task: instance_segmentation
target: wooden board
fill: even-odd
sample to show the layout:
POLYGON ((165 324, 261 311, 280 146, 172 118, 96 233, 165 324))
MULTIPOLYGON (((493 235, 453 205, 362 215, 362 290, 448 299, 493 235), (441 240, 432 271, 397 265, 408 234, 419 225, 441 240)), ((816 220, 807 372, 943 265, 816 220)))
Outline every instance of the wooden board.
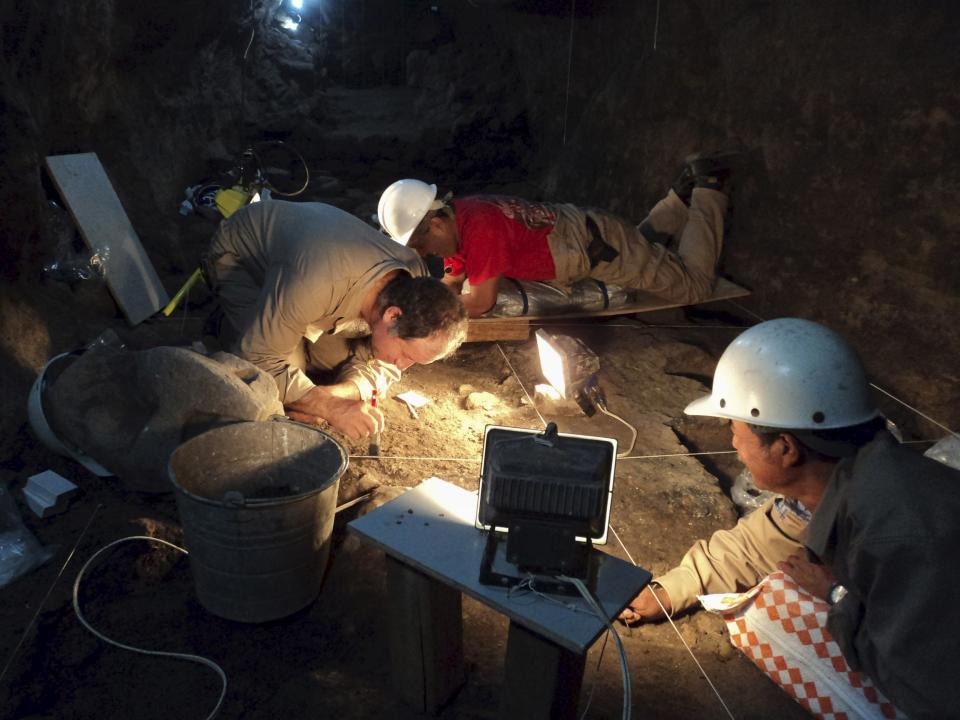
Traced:
POLYGON ((170 300, 126 213, 104 169, 95 153, 47 156, 46 165, 51 177, 78 227, 87 246, 104 259, 104 277, 108 287, 131 326, 138 324, 155 313, 170 300))
POLYGON ((573 653, 532 633, 516 623, 510 622, 504 670, 505 679, 501 695, 499 718, 523 718, 527 720, 576 720, 586 655, 573 653))
MULTIPOLYGON (((529 336, 530 325, 547 320, 578 319, 594 317, 605 317, 646 312, 684 306, 684 303, 673 302, 645 293, 638 293, 636 300, 628 305, 597 311, 568 312, 545 315, 531 315, 511 317, 491 317, 477 318, 469 320, 466 342, 494 341, 499 340, 526 340, 529 336)), ((713 294, 701 304, 747 296, 750 291, 724 278, 718 278, 713 294)))
POLYGON ((390 602, 387 608, 392 683, 395 691, 407 704, 421 712, 435 714, 450 700, 466 679, 462 642, 462 595, 458 590, 433 579, 388 556, 387 561, 387 591, 390 602))
MULTIPOLYGON (((368 514, 350 523, 347 528, 380 547, 390 556, 449 586, 454 587, 508 617, 512 621, 575 653, 583 654, 607 626, 588 610, 585 600, 565 596, 562 603, 555 603, 524 593, 508 594, 507 589, 479 583, 479 574, 486 536, 474 527, 478 495, 436 478, 431 478, 368 514), (575 604, 581 612, 572 612, 564 603, 575 604)), ((647 571, 599 551, 595 550, 598 568, 595 595, 609 618, 614 618, 651 578, 647 571)))

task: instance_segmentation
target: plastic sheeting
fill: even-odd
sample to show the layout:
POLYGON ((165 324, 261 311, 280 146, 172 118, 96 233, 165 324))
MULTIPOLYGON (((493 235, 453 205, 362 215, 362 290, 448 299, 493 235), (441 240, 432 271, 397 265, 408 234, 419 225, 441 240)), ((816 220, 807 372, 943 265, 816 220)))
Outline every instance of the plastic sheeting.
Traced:
POLYGON ((497 302, 488 315, 496 317, 512 317, 528 315, 545 315, 575 312, 591 312, 620 307, 632 301, 631 292, 618 286, 608 285, 594 279, 587 279, 573 283, 568 291, 545 282, 519 281, 507 278, 501 281, 497 302))

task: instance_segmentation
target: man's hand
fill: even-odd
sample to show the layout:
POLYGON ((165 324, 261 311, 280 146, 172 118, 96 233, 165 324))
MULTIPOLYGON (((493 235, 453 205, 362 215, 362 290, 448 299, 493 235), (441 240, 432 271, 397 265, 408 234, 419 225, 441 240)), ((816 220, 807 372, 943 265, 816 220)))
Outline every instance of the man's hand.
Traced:
POLYGON ((464 274, 457 275, 445 274, 441 281, 457 295, 461 294, 466 277, 464 274))
POLYGON ((621 612, 619 619, 629 624, 657 621, 664 619, 667 613, 671 613, 672 607, 669 597, 664 589, 658 586, 648 585, 640 594, 631 601, 627 608, 621 612), (653 596, 656 591, 656 597, 653 596))
POLYGON ((822 565, 816 564, 811 562, 801 555, 793 554, 785 561, 777 563, 779 569, 790 576, 805 590, 816 597, 826 600, 835 579, 830 570, 822 565))
POLYGON ((479 317, 494 307, 497 301, 500 278, 500 276, 495 276, 476 285, 471 285, 469 293, 460 296, 467 311, 470 318, 479 317))
POLYGON ((358 398, 356 388, 351 382, 339 385, 315 387, 300 399, 285 406, 288 416, 296 420, 316 424, 318 420, 325 420, 333 430, 353 440, 357 440, 383 430, 384 426, 384 415, 380 409, 358 398))

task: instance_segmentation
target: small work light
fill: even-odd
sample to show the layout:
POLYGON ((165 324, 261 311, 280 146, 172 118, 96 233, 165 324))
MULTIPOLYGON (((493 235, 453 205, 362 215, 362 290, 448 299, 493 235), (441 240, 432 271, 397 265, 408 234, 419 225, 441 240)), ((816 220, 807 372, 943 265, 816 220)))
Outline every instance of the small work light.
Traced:
POLYGON ((605 408, 605 397, 597 382, 597 375, 600 366, 598 356, 581 341, 573 337, 551 334, 541 328, 536 333, 539 354, 542 373, 550 384, 566 399, 574 399, 587 416, 595 414, 597 407, 605 408))

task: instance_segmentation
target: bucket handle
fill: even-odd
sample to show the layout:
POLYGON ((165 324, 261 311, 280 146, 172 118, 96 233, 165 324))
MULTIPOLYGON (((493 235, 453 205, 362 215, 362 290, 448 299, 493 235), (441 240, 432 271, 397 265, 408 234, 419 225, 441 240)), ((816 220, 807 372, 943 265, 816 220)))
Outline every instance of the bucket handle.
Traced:
POLYGON ((255 519, 255 513, 247 508, 246 499, 241 492, 234 490, 230 490, 223 494, 222 503, 224 508, 233 511, 232 516, 233 521, 239 523, 247 523, 255 519))
POLYGON ((267 419, 272 422, 286 423, 306 428, 320 433, 326 435, 320 426, 295 420, 285 415, 277 414, 273 414, 267 419))
POLYGON ((246 500, 242 493, 236 490, 229 490, 224 493, 222 500, 224 507, 232 509, 243 508, 246 504, 246 500))

